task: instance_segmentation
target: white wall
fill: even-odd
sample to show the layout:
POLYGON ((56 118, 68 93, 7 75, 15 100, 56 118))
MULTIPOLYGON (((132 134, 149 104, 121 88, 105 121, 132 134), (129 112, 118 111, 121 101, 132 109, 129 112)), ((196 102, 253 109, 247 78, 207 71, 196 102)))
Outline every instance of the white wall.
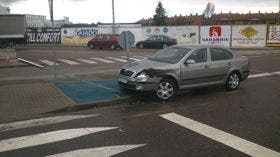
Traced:
POLYGON ((237 26, 232 26, 232 47, 264 47, 266 44, 266 40, 267 26, 265 25, 235 25, 237 26))
POLYGON ((175 38, 179 44, 198 44, 199 42, 199 26, 172 26, 160 27, 153 26, 149 27, 143 27, 143 32, 142 30, 143 38, 143 39, 147 39, 149 36, 154 35, 160 34, 162 35, 166 35, 172 38, 175 38))

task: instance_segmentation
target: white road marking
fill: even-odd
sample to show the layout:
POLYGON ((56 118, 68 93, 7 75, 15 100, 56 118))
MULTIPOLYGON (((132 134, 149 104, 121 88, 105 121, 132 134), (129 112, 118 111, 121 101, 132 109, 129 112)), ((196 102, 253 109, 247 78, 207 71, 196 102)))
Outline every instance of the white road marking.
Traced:
POLYGON ((182 116, 175 113, 170 113, 161 115, 159 115, 163 118, 195 132, 205 136, 211 139, 226 145, 237 150, 254 157, 279 157, 280 153, 270 149, 264 147, 246 140, 223 131, 193 120, 182 116))
POLYGON ((112 61, 106 59, 100 58, 94 57, 96 58, 89 58, 95 60, 102 62, 109 63, 114 63, 116 62, 112 61))
POLYGON ((115 129, 117 129, 117 127, 96 127, 94 128, 84 128, 74 129, 62 130, 44 133, 33 135, 26 136, 9 139, 0 141, 0 152, 2 152, 12 150, 29 147, 39 145, 55 142, 60 141, 71 139, 75 138, 94 133, 104 131, 115 129))
POLYGON ((148 58, 143 56, 138 56, 134 55, 133 57, 144 59, 148 58))
MULTIPOLYGON (((54 62, 49 60, 38 60, 41 62, 50 66, 54 65, 54 62)), ((56 65, 59 65, 57 62, 56 65)))
POLYGON ((273 74, 280 75, 280 71, 278 72, 273 72, 273 74))
POLYGON ((110 59, 115 61, 124 62, 124 63, 128 61, 123 59, 112 57, 106 57, 104 58, 110 59))
POLYGON ((123 145, 111 146, 95 148, 86 149, 82 149, 68 152, 64 153, 47 156, 48 157, 78 157, 76 156, 83 157, 108 157, 124 152, 129 150, 138 148, 143 146, 146 144, 139 144, 137 145, 123 145))
POLYGON ((99 115, 70 115, 68 116, 59 116, 44 118, 35 119, 31 120, 16 122, 12 123, 8 123, 0 124, 0 132, 5 131, 11 130, 20 129, 37 126, 41 126, 43 125, 59 123, 72 120, 86 118, 97 116, 99 115))
POLYGON ((97 64, 97 62, 91 60, 83 59, 77 59, 78 61, 90 64, 97 64))
POLYGON ((58 59, 59 61, 72 65, 76 65, 80 64, 80 63, 69 60, 65 59, 58 59))
POLYGON ((274 74, 270 73, 263 73, 259 74, 249 75, 248 78, 253 78, 264 77, 271 76, 274 74))
MULTIPOLYGON (((131 60, 137 61, 141 61, 143 59, 133 58, 135 57, 130 57, 131 60)), ((120 57, 126 59, 128 57, 125 56, 120 57)))

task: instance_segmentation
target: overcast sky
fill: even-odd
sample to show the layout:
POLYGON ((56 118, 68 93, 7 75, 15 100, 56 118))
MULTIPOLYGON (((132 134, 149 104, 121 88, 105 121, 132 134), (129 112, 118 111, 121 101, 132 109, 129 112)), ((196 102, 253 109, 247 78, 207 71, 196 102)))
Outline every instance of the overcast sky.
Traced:
MULTIPOLYGON (((194 14, 196 13, 201 14, 209 1, 215 4, 215 13, 226 12, 232 11, 233 13, 238 12, 240 13, 257 12, 260 10, 262 12, 278 12, 279 0, 161 0, 163 7, 167 10, 168 16, 181 15, 179 14, 185 15, 194 14)), ((72 22, 77 23, 95 23, 99 22, 108 23, 112 22, 112 0, 54 0, 54 19, 61 19, 65 16, 68 16, 72 22)), ((116 22, 122 23, 126 23, 135 22, 143 18, 147 18, 152 17, 155 11, 156 6, 159 0, 115 0, 115 12, 116 22)), ((46 15, 49 20, 48 0, 0 0, 0 5, 9 6, 11 10, 11 13, 22 14, 31 14, 46 15)))

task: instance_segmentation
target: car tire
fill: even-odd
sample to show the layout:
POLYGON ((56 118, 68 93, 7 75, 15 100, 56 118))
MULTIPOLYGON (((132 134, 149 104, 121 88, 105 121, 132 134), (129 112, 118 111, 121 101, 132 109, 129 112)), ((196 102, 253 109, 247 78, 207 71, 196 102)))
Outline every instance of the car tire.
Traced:
POLYGON ((169 100, 175 96, 177 91, 176 85, 175 84, 173 80, 165 78, 163 78, 158 85, 156 89, 156 93, 155 93, 158 99, 165 101, 169 100))
POLYGON ((162 47, 163 50, 165 48, 169 46, 167 44, 163 44, 162 47))
POLYGON ((110 47, 112 51, 113 50, 116 49, 116 46, 112 44, 110 47))
POLYGON ((226 86, 226 89, 230 91, 230 90, 234 90, 237 89, 240 84, 240 82, 241 78, 239 73, 237 72, 233 72, 231 73, 230 73, 226 81, 225 88, 226 86))
POLYGON ((143 43, 142 45, 141 43, 139 46, 140 49, 143 49, 144 47, 143 43))
POLYGON ((95 48, 93 44, 90 44, 89 47, 90 49, 94 49, 95 48))
POLYGON ((9 45, 9 41, 4 39, 5 40, 0 40, 0 48, 3 49, 8 47, 9 45))

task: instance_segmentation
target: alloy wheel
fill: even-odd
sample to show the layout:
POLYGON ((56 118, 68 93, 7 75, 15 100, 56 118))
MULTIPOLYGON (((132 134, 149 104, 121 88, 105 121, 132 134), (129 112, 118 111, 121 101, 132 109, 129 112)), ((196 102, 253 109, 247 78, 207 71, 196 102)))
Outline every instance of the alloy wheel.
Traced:
POLYGON ((174 86, 169 82, 162 81, 164 82, 160 82, 160 84, 159 84, 156 92, 157 96, 161 99, 166 100, 170 98, 174 95, 174 86))

